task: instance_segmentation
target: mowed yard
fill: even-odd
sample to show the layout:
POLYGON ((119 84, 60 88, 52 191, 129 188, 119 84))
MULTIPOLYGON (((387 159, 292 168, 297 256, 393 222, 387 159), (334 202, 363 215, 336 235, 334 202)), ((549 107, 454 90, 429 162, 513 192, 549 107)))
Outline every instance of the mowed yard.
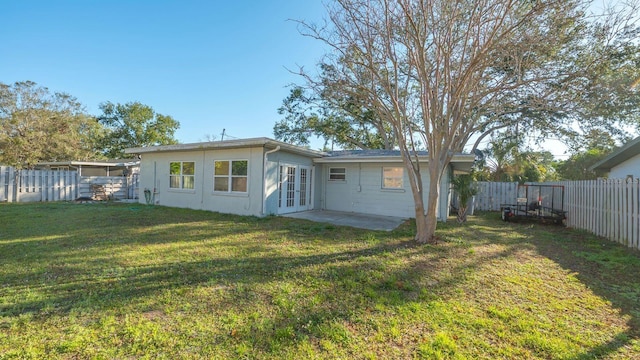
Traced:
POLYGON ((348 359, 453 359, 536 358, 545 359, 640 358, 640 257, 637 252, 578 231, 530 223, 502 223, 497 213, 472 217, 464 227, 451 222, 438 228, 439 245, 418 247, 412 240, 412 224, 408 223, 393 232, 375 232, 278 217, 258 218, 135 204, 95 203, 0 204, 0 359, 153 358, 348 359))

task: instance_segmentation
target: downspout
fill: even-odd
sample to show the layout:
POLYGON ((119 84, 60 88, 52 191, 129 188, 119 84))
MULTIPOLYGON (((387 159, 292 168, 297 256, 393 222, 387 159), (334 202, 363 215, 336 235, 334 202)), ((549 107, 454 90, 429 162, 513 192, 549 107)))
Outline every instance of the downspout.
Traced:
POLYGON ((272 153, 274 153, 280 150, 280 146, 278 145, 275 149, 268 151, 267 150, 264 154, 263 169, 263 189, 262 210, 262 216, 266 215, 265 210, 266 212, 266 201, 267 193, 266 195, 267 187, 267 165, 268 155, 272 153))
POLYGON ((155 196, 158 192, 157 187, 157 179, 156 181, 157 175, 157 162, 155 161, 154 160, 153 187, 151 200, 153 205, 157 204, 156 203, 155 196))
MULTIPOLYGON (((200 209, 204 210, 204 205, 205 179, 205 172, 206 162, 205 164, 206 156, 206 150, 202 150, 202 176, 203 176, 201 180, 201 202, 200 209)), ((214 168, 214 172, 215 174, 215 170, 214 168)))

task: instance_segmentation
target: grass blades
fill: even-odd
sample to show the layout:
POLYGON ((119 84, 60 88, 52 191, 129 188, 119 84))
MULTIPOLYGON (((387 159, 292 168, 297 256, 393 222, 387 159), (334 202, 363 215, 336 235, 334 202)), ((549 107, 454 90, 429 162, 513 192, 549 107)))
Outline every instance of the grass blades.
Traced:
POLYGON ((329 359, 338 358, 381 359, 484 359, 507 358, 553 359, 640 358, 640 255, 633 251, 583 232, 537 224, 500 222, 498 214, 480 214, 464 225, 439 224, 438 235, 442 241, 436 246, 417 246, 412 240, 414 224, 408 223, 390 233, 355 229, 280 217, 254 218, 174 208, 124 204, 41 203, 37 204, 0 204, 0 359, 75 358, 329 359))

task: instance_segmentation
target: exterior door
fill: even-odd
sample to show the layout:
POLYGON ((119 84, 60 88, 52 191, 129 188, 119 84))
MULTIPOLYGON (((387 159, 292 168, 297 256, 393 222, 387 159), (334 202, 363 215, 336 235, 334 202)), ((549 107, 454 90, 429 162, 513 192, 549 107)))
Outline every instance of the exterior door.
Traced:
POLYGON ((312 170, 309 166, 295 165, 280 165, 279 170, 279 208, 278 213, 282 214, 308 210, 312 208, 311 190, 312 186, 311 180, 312 178, 312 170))

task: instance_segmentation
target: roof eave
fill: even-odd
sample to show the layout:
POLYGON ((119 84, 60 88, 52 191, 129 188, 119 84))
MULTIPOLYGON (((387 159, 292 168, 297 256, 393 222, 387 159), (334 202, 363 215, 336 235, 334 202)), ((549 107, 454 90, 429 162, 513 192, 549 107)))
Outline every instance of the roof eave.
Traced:
MULTIPOLYGON (((392 156, 364 156, 360 157, 356 156, 332 157, 326 157, 314 159, 314 163, 386 163, 393 163, 402 162, 402 157, 397 155, 392 156)), ((468 163, 472 165, 475 160, 475 156, 470 154, 454 154, 451 163, 468 163)), ((428 162, 428 156, 419 156, 419 162, 428 162)))
POLYGON ((35 165, 40 166, 98 166, 130 166, 139 165, 139 161, 132 160, 128 162, 102 162, 80 161, 72 161, 50 162, 40 162, 35 165))
POLYGON ((614 167, 627 160, 639 154, 640 154, 640 136, 639 138, 634 139, 593 165, 589 167, 589 170, 594 171, 610 171, 614 167))
POLYGON ((253 147, 264 147, 274 149, 278 147, 282 150, 302 155, 313 157, 320 157, 327 154, 319 151, 307 149, 268 138, 263 137, 261 138, 256 138, 233 140, 195 143, 155 146, 131 148, 125 149, 125 154, 141 154, 162 152, 183 151, 200 151, 222 149, 250 148, 253 147))
MULTIPOLYGON (((391 162, 402 162, 402 158, 399 156, 360 156, 362 157, 354 156, 347 156, 343 157, 325 157, 314 159, 314 163, 368 163, 391 162)), ((419 157, 421 162, 427 162, 428 158, 423 156, 419 157)))

